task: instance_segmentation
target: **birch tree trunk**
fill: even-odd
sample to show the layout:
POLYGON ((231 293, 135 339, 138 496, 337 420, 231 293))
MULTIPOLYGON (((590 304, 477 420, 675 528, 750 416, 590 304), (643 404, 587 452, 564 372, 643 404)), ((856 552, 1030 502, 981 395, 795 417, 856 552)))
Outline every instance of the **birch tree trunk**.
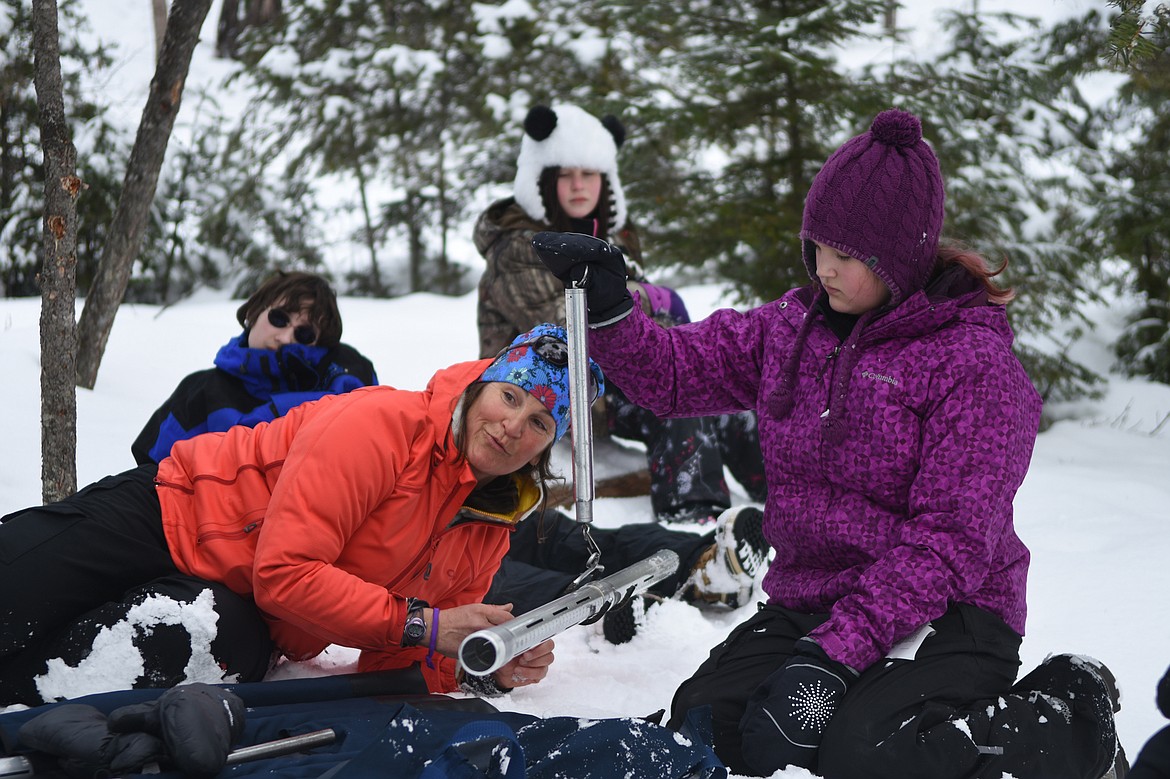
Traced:
POLYGON ((44 250, 40 282, 42 301, 40 320, 41 375, 42 500, 46 503, 60 500, 76 492, 76 390, 74 384, 77 343, 75 321, 77 216, 76 199, 84 185, 76 174, 76 153, 65 118, 59 44, 57 0, 32 0, 34 78, 45 170, 43 234, 44 250))
POLYGON ((150 0, 155 35, 156 51, 156 60, 161 52, 167 21, 167 11, 166 0, 150 0))

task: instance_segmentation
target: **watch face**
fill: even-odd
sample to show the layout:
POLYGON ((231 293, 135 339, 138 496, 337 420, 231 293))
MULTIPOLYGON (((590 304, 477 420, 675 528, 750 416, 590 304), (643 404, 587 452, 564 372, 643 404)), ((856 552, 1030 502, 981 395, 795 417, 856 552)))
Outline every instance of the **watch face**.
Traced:
POLYGON ((426 631, 426 625, 424 620, 420 617, 413 617, 407 623, 405 627, 405 635, 409 642, 414 643, 420 642, 424 636, 426 631))

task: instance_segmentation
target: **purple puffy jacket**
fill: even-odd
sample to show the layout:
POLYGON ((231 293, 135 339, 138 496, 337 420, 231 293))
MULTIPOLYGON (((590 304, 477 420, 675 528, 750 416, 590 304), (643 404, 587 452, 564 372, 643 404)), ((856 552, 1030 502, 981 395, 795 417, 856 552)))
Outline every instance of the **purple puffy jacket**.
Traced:
POLYGON ((1026 622, 1025 587, 1030 554, 1013 529, 1012 500, 1026 474, 1039 425, 1041 400, 1011 349, 1012 336, 1003 306, 986 305, 982 292, 936 297, 921 291, 857 330, 843 345, 812 308, 814 289, 806 286, 749 312, 721 310, 701 321, 669 329, 658 328, 637 308, 618 324, 591 332, 591 354, 634 401, 661 416, 698 416, 756 409, 768 484, 764 531, 777 554, 762 583, 771 602, 806 613, 829 613, 829 620, 810 634, 832 658, 862 671, 886 654, 893 645, 958 602, 972 604, 999 616, 1022 636, 1026 622), (814 316, 797 361, 788 361, 805 316, 814 316), (838 428, 829 436, 830 419, 838 428))

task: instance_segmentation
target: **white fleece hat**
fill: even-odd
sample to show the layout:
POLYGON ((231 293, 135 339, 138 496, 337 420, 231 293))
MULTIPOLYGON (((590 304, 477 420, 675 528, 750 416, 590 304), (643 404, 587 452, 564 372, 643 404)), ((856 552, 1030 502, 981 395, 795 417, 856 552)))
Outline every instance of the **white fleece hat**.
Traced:
POLYGON ((625 137, 624 129, 616 117, 609 115, 600 120, 577 106, 569 104, 555 104, 551 107, 540 105, 531 108, 524 122, 525 131, 518 159, 514 191, 515 200, 532 219, 539 221, 548 221, 539 188, 540 175, 547 167, 573 167, 599 171, 607 176, 614 213, 613 231, 624 228, 627 214, 624 194, 618 173, 617 152, 625 137))

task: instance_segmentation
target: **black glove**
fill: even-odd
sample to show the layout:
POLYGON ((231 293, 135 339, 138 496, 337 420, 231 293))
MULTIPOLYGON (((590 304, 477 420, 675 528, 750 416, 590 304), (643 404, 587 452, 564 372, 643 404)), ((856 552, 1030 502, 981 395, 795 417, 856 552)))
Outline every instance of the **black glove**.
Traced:
POLYGON ((323 389, 323 384, 318 365, 309 361, 306 356, 293 349, 280 348, 277 353, 277 360, 281 370, 281 375, 286 379, 287 385, 291 391, 309 391, 323 389))
POLYGON ((626 285, 626 267, 624 254, 619 248, 591 236, 575 233, 540 232, 534 236, 532 243, 541 261, 567 287, 583 287, 586 293, 589 322, 592 327, 602 327, 619 321, 627 316, 633 308, 633 299, 626 285))
POLYGON ((170 762, 184 774, 193 777, 211 777, 223 770, 232 745, 244 730, 245 706, 239 697, 224 689, 200 683, 173 687, 155 701, 118 708, 109 715, 109 729, 115 733, 146 732, 162 738, 170 762))
POLYGON ((147 764, 160 762, 166 754, 163 742, 153 735, 141 732, 129 733, 112 733, 109 728, 106 715, 94 707, 80 704, 61 704, 25 723, 19 728, 19 740, 30 748, 57 757, 61 767, 69 776, 81 779, 137 773, 147 764))
POLYGON ((779 669, 771 674, 752 694, 740 723, 742 758, 758 775, 767 776, 788 765, 812 769, 825 727, 836 712, 847 689, 858 674, 849 667, 830 659, 812 639, 803 638, 796 642, 795 654, 779 669))

